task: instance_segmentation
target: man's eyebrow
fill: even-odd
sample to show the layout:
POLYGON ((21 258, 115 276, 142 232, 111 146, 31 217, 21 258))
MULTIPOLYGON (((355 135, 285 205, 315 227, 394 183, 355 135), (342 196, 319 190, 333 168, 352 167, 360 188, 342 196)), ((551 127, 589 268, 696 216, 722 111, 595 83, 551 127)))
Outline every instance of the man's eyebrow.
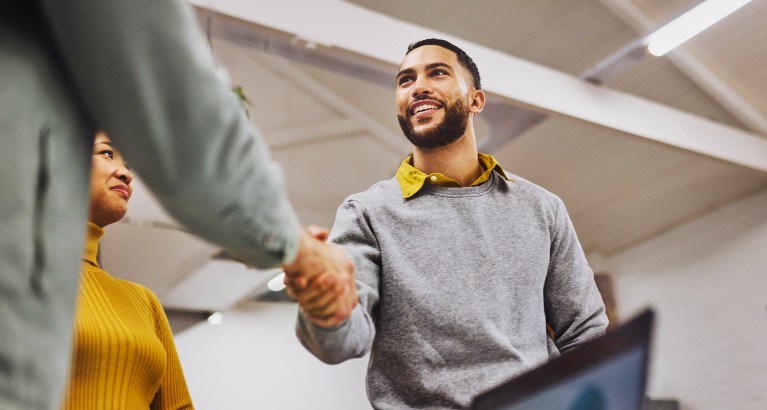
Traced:
MULTIPOLYGON (((442 62, 435 62, 426 65, 425 68, 427 70, 432 70, 436 68, 446 68, 453 71, 453 67, 446 63, 442 62)), ((398 78, 405 74, 411 74, 416 71, 412 68, 408 68, 402 70, 398 72, 395 78, 398 78)))
POLYGON ((395 78, 399 78, 401 76, 405 74, 409 74, 414 72, 415 70, 411 68, 406 68, 408 69, 404 69, 398 72, 395 78))
POLYGON ((452 70, 452 66, 449 65, 449 64, 441 62, 434 62, 436 63, 431 63, 426 66, 426 69, 429 70, 442 67, 445 68, 452 70))

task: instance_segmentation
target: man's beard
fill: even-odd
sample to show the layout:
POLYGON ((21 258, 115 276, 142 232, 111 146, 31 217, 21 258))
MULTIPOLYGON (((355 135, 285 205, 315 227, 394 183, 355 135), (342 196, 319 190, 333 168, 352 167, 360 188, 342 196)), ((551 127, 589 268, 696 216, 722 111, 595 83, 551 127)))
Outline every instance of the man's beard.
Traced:
POLYGON ((470 111, 467 104, 462 99, 458 99, 456 102, 450 105, 443 104, 445 112, 444 119, 439 124, 419 133, 416 132, 409 118, 398 114, 398 121, 403 132, 409 141, 415 146, 420 148, 429 149, 444 147, 459 139, 465 133, 468 123, 470 111))

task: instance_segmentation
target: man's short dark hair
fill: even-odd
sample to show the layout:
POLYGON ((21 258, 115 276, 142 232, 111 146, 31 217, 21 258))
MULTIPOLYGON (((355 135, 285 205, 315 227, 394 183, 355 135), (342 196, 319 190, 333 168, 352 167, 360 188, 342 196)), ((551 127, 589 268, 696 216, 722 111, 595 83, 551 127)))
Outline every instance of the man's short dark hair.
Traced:
POLYGON ((460 48, 445 40, 433 38, 430 38, 411 43, 408 47, 406 55, 416 48, 427 45, 436 45, 452 51, 456 54, 458 60, 462 66, 470 72, 474 85, 474 89, 481 90, 481 80, 478 68, 470 56, 460 48))

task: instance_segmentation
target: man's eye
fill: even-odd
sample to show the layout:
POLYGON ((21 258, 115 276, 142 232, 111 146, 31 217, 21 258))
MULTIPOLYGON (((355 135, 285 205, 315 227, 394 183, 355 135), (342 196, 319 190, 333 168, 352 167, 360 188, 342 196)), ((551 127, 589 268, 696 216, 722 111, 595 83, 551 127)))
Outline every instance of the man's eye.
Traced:
POLYGON ((432 72, 432 76, 446 75, 448 74, 447 71, 446 71, 442 69, 437 69, 432 72))
POLYGON ((104 155, 111 159, 115 158, 112 150, 104 150, 100 152, 99 153, 99 154, 104 155))
POLYGON ((400 77, 398 81, 398 84, 401 85, 413 81, 413 78, 411 77, 408 76, 404 77, 400 77))

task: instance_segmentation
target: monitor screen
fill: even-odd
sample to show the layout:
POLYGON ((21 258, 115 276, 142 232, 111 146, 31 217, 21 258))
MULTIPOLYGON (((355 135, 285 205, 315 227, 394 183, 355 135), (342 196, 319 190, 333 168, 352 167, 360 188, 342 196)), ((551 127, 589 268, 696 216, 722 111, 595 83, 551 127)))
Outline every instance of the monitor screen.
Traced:
POLYGON ((649 357, 650 335, 654 314, 648 310, 604 336, 589 342, 539 367, 477 397, 473 409, 480 410, 641 410, 644 402, 647 368, 649 357))

